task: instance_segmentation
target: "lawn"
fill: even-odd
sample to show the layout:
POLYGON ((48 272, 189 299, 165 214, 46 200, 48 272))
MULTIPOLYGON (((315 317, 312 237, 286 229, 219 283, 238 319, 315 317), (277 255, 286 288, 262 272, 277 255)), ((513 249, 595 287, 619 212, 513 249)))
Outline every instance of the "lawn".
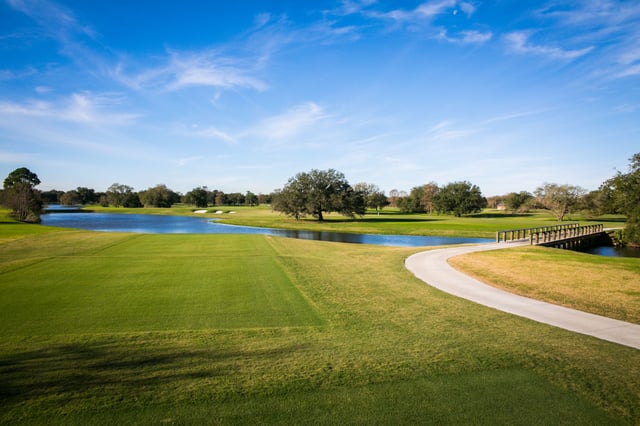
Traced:
POLYGON ((54 230, 15 232, 21 225, 0 225, 0 424, 246 424, 445 423, 510 424, 600 424, 633 423, 640 417, 640 351, 536 323, 457 299, 424 285, 403 267, 405 257, 420 250, 297 240, 255 235, 136 235, 54 230))

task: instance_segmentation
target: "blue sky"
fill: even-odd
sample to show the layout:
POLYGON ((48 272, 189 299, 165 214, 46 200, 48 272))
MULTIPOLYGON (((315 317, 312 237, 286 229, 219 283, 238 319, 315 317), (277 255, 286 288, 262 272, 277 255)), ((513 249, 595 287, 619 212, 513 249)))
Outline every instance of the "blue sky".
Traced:
POLYGON ((160 183, 183 193, 201 185, 227 192, 271 192, 300 171, 332 168, 343 172, 350 183, 374 183, 384 190, 406 190, 433 180, 441 185, 465 179, 479 186, 486 197, 535 188, 545 182, 564 183, 595 189, 618 170, 626 171, 629 157, 640 150, 640 1, 589 0, 575 1, 466 0, 398 1, 351 0, 339 1, 98 1, 0 0, 0 176, 25 165, 43 180, 39 188, 67 190, 83 185, 101 191, 116 182, 142 190, 160 183))

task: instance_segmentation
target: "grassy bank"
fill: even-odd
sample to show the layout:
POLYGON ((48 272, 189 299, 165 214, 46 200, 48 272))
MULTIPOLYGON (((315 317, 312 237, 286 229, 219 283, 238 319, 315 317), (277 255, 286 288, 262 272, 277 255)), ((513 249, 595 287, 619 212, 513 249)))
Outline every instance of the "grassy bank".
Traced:
POLYGON ((0 409, 0 423, 96 424, 131 423, 289 424, 310 423, 444 423, 515 424, 552 423, 593 424, 632 423, 640 417, 640 351, 545 326, 466 302, 427 287, 404 269, 403 260, 416 249, 352 245, 244 235, 138 235, 26 229, 19 239, 12 225, 2 224, 0 228, 0 409))

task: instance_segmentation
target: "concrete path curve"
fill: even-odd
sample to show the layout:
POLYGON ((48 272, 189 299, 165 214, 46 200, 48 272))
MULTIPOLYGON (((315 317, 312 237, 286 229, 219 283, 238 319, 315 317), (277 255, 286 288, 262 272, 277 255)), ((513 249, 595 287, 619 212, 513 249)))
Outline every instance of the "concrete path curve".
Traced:
POLYGON ((450 266, 447 260, 454 256, 475 252, 508 248, 528 244, 520 242, 505 242, 489 244, 438 249, 417 253, 406 259, 405 266, 417 277, 426 283, 445 292, 489 307, 575 332, 581 333, 634 348, 640 349, 640 325, 633 324, 560 306, 513 294, 485 284, 464 274, 450 266))

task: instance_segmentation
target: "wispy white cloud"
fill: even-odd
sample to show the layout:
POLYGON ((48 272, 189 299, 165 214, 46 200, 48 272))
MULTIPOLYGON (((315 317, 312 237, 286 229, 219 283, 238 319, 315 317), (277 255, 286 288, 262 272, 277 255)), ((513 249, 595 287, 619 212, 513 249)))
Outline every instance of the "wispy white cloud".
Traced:
POLYGON ((265 26, 271 21, 272 17, 270 13, 261 13, 256 15, 254 18, 254 27, 256 30, 261 28, 265 26))
POLYGON ((481 44, 485 43, 489 41, 494 37, 492 31, 482 32, 475 30, 462 31, 458 34, 450 35, 447 31, 443 29, 438 36, 439 39, 454 43, 465 44, 481 44))
MULTIPOLYGON (((628 42, 625 47, 621 47, 620 52, 617 57, 616 64, 612 66, 616 70, 610 74, 617 78, 631 77, 632 76, 640 75, 640 29, 638 29, 638 33, 636 37, 628 42)), ((640 19, 638 23, 640 26, 640 19)))
POLYGON ((191 157, 181 158, 176 161, 178 167, 183 167, 188 165, 191 163, 199 161, 203 159, 205 157, 199 156, 193 156, 191 157))
POLYGON ((113 94, 94 94, 87 92, 83 93, 75 93, 56 102, 33 100, 20 103, 9 101, 0 101, 0 113, 8 115, 14 115, 46 118, 57 121, 66 121, 91 125, 128 125, 134 123, 139 116, 139 114, 114 112, 111 107, 121 104, 120 96, 113 94))
POLYGON ((476 133, 478 130, 470 128, 466 129, 456 127, 454 121, 446 120, 437 124, 430 129, 427 134, 427 140, 433 142, 444 143, 468 137, 476 133))
POLYGON ((522 118, 535 115, 541 114, 549 111, 549 109, 539 109, 537 110, 507 113, 498 116, 492 117, 481 122, 482 125, 491 124, 493 123, 506 121, 514 119, 522 118))
POLYGON ((548 57, 553 59, 568 60, 572 60, 585 55, 592 51, 594 47, 590 46, 580 49, 563 49, 559 47, 540 44, 535 44, 529 41, 532 35, 532 31, 516 31, 505 34, 504 39, 507 44, 509 51, 519 54, 530 54, 548 57))
POLYGON ((592 74, 609 78, 620 78, 638 75, 640 71, 640 3, 636 1, 611 0, 571 1, 557 0, 549 3, 535 12, 538 18, 553 22, 557 25, 553 30, 562 33, 571 33, 570 40, 599 46, 597 70, 592 74))
POLYGON ((545 7, 538 9, 537 14, 542 17, 556 19, 563 24, 568 25, 607 25, 607 26, 624 24, 634 20, 640 17, 640 4, 634 1, 596 0, 586 0, 582 1, 556 1, 548 3, 545 7))
POLYGON ((229 133, 222 131, 215 127, 211 126, 202 128, 199 126, 193 126, 191 130, 179 132, 185 135, 208 139, 221 140, 228 143, 236 143, 237 139, 229 133))
MULTIPOLYGON (((60 52, 71 59, 89 74, 109 77, 130 88, 156 90, 160 88, 172 90, 201 86, 225 89, 247 88, 260 91, 266 90, 268 85, 255 74, 260 61, 264 60, 264 52, 252 54, 224 54, 223 49, 206 49, 195 52, 182 52, 168 49, 165 58, 155 61, 157 65, 148 67, 149 58, 133 58, 118 54, 98 41, 97 33, 91 26, 81 23, 70 9, 48 0, 8 0, 8 4, 14 9, 30 17, 45 36, 54 40, 61 45, 60 52)), ((269 26, 272 20, 268 13, 256 17, 254 32, 258 32, 269 26)), ((19 77, 26 72, 20 72, 13 70, 0 70, 0 80, 19 77)), ((252 49, 232 44, 226 47, 231 51, 246 51, 252 49)), ((29 73, 34 73, 36 69, 30 69, 29 73)))
POLYGON ((111 75, 117 80, 131 88, 138 89, 155 89, 176 90, 189 87, 198 86, 212 87, 220 89, 226 89, 247 88, 262 91, 268 88, 267 84, 255 76, 256 72, 249 59, 224 56, 215 50, 205 50, 200 52, 190 52, 186 53, 174 51, 169 53, 165 64, 154 68, 148 68, 138 72, 127 72, 124 65, 120 63, 112 70, 111 75))
POLYGON ((635 76, 636 76, 640 75, 640 63, 625 68, 615 74, 615 77, 620 78, 635 76))
POLYGON ((117 64, 111 67, 110 76, 128 87, 138 90, 164 90, 173 91, 193 87, 210 87, 220 90, 231 90, 246 89, 260 92, 268 90, 270 86, 263 76, 263 72, 268 66, 273 56, 288 48, 321 44, 330 44, 342 40, 354 40, 359 38, 358 27, 354 25, 341 25, 335 21, 322 19, 297 28, 286 16, 279 16, 268 13, 255 15, 253 26, 237 38, 226 43, 195 51, 184 51, 168 48, 165 56, 155 60, 156 64, 151 66, 144 64, 140 58, 132 58, 121 57, 117 64))
POLYGON ((475 6, 469 2, 456 0, 438 0, 423 3, 416 8, 415 13, 419 16, 429 18, 445 13, 449 13, 457 14, 458 8, 464 13, 470 16, 476 11, 475 6))
POLYGON ((34 72, 45 75, 51 68, 64 69, 64 73, 80 72, 85 79, 90 76, 102 78, 115 57, 115 53, 101 42, 99 34, 94 28, 78 19, 72 9, 54 1, 46 0, 6 0, 10 7, 30 18, 35 25, 27 27, 27 30, 17 36, 16 41, 40 42, 44 39, 52 40, 59 46, 55 51, 66 59, 56 59, 42 69, 32 67, 34 72), (76 69, 72 69, 66 62, 68 60, 76 69))
POLYGON ((306 131, 310 130, 318 123, 328 116, 321 106, 312 102, 309 102, 295 106, 282 114, 266 118, 253 127, 244 132, 241 136, 252 136, 278 142, 285 141, 306 131))
POLYGON ((476 10, 475 6, 469 2, 457 0, 434 0, 422 3, 412 10, 396 9, 390 11, 384 12, 368 10, 363 12, 366 16, 372 18, 389 20, 399 24, 409 24, 421 22, 429 22, 441 15, 448 14, 457 14, 459 10, 466 14, 467 16, 471 16, 476 10))
POLYGON ((633 41, 637 44, 624 51, 619 55, 618 62, 624 65, 634 64, 632 63, 640 62, 640 39, 633 41))
POLYGON ((272 145, 282 144, 290 141, 297 136, 304 135, 314 135, 313 131, 329 117, 321 106, 313 102, 307 102, 293 107, 280 114, 270 116, 248 126, 243 130, 232 132, 224 131, 215 126, 206 126, 194 125, 187 129, 179 125, 175 132, 182 136, 222 141, 232 145, 244 141, 257 141, 258 143, 266 141, 272 145))
POLYGON ((0 106, 0 126, 3 136, 6 140, 27 141, 38 141, 28 145, 35 148, 39 158, 44 155, 50 157, 47 161, 52 160, 52 157, 61 157, 72 158, 78 155, 88 155, 87 160, 98 166, 107 160, 103 155, 113 156, 128 161, 135 159, 147 161, 151 158, 157 158, 155 150, 141 149, 137 140, 124 132, 119 132, 119 127, 106 123, 100 126, 74 122, 70 125, 70 121, 63 117, 55 116, 55 106, 48 104, 34 108, 30 103, 20 106, 3 102, 0 106))
POLYGON ((0 69, 0 81, 14 80, 23 78, 35 75, 38 71, 33 67, 29 67, 21 70, 0 69))
POLYGON ((236 61, 228 58, 210 58, 205 55, 196 55, 189 57, 181 57, 174 55, 170 65, 167 69, 173 81, 167 86, 171 89, 178 89, 190 86, 209 86, 228 89, 237 87, 254 89, 260 91, 266 90, 267 86, 264 82, 251 75, 251 69, 243 68, 236 61))
POLYGON ((53 2, 45 0, 6 0, 10 7, 30 17, 51 37, 63 43, 67 43, 73 38, 78 35, 87 36, 91 38, 95 38, 95 32, 90 26, 81 24, 76 18, 71 10, 53 2))
POLYGON ((449 120, 444 120, 429 129, 429 133, 436 133, 452 125, 452 122, 449 120))
POLYGON ((341 5, 337 8, 331 11, 332 14, 339 15, 343 15, 343 16, 361 13, 365 8, 376 3, 376 0, 342 0, 341 5))

